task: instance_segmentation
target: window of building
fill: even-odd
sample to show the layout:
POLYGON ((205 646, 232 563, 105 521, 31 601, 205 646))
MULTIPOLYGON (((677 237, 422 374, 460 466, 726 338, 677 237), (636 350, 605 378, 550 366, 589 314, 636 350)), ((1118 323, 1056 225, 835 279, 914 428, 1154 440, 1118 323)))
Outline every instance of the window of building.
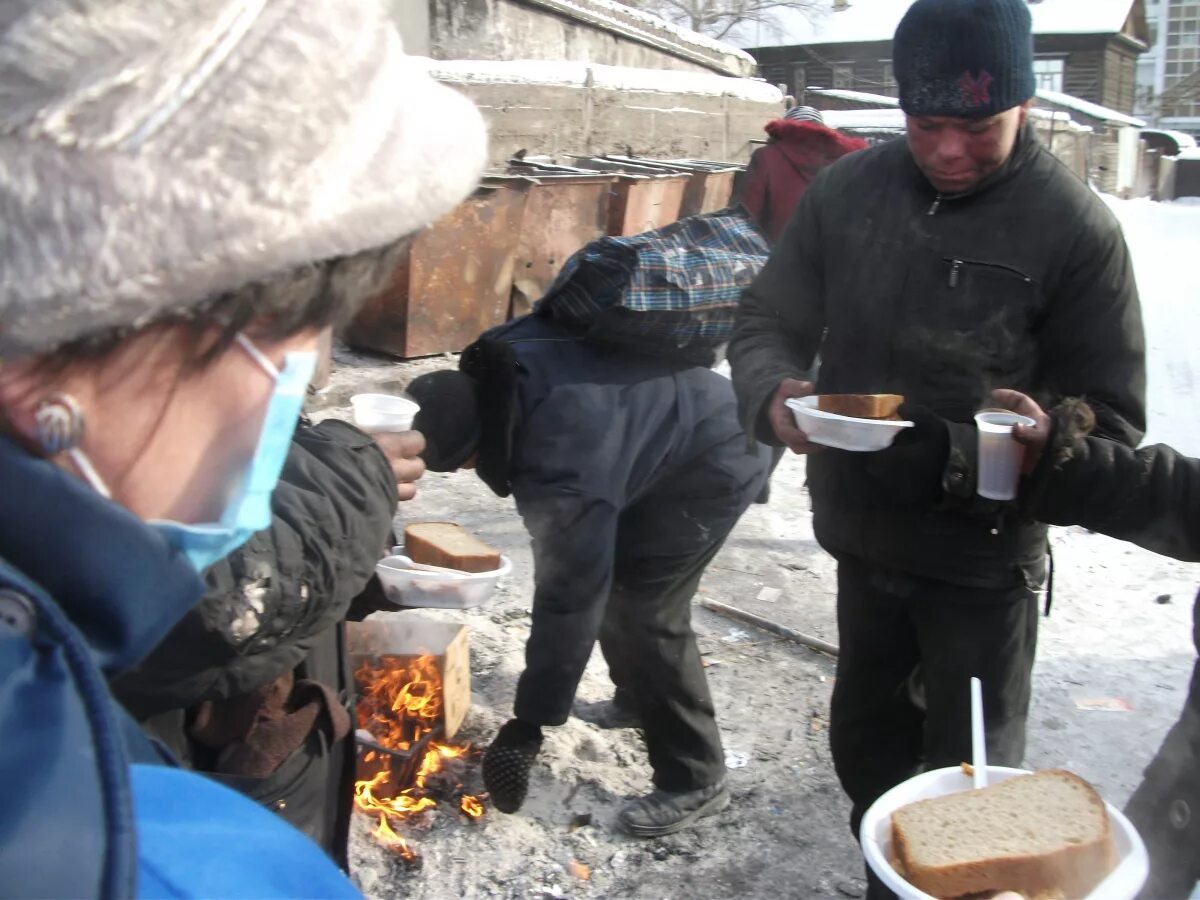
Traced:
POLYGON ((898 86, 894 76, 894 69, 891 60, 884 60, 882 63, 882 92, 887 95, 893 96, 897 94, 898 86))
POLYGON ((1034 73, 1038 89, 1045 89, 1062 93, 1065 68, 1065 61, 1061 59, 1036 59, 1034 63, 1034 73))
POLYGON ((853 64, 849 63, 833 64, 833 87, 836 89, 852 89, 854 86, 854 77, 853 64))

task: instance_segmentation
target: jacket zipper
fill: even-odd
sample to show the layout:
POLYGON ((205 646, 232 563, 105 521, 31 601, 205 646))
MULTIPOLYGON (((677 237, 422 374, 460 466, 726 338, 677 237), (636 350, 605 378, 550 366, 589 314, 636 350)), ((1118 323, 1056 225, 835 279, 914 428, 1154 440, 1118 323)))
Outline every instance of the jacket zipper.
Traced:
POLYGON ((932 216, 936 215, 939 209, 941 203, 944 198, 942 194, 938 193, 927 213, 927 215, 932 216))
POLYGON ((1007 272, 1019 278, 1027 284, 1033 284, 1034 280, 1016 268, 1002 264, 967 259, 945 258, 944 261, 951 264, 948 282, 949 287, 954 288, 958 286, 961 271, 964 266, 969 265, 995 269, 1007 272))

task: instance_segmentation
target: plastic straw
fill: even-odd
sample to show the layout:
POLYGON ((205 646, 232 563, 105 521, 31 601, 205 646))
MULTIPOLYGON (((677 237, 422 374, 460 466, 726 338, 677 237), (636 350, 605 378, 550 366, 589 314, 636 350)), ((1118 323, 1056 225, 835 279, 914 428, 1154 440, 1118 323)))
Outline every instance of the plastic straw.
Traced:
POLYGON ((981 680, 977 677, 970 678, 971 696, 972 754, 973 786, 976 789, 987 787, 987 757, 985 739, 981 680))

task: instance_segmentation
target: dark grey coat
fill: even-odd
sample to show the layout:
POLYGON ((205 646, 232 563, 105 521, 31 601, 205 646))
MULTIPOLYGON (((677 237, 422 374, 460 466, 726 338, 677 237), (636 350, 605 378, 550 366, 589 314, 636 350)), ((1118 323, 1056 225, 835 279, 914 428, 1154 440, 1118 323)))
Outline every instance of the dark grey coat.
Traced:
POLYGON ((944 500, 898 506, 879 502, 872 480, 905 479, 905 472, 878 472, 870 455, 829 449, 810 458, 809 471, 817 537, 827 549, 914 574, 969 586, 1004 587, 1020 581, 1023 567, 1036 565, 1045 548, 1044 527, 1017 519, 1009 509, 973 500, 974 414, 997 386, 1021 389, 1052 405, 1063 396, 1084 397, 1097 413, 1100 435, 1134 445, 1144 429, 1144 345, 1139 304, 1130 258, 1118 224, 1101 201, 1025 131, 1007 165, 967 196, 940 197, 916 167, 905 140, 894 141, 845 157, 816 178, 760 276, 743 295, 736 332, 728 350, 743 423, 761 440, 776 443, 764 412, 781 379, 802 376, 820 352, 819 392, 900 393, 952 422, 944 500))

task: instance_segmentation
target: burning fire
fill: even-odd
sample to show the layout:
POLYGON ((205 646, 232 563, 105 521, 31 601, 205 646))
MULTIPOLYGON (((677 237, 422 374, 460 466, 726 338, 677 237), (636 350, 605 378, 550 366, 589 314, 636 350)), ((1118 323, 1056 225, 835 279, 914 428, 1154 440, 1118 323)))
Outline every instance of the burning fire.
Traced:
MULTIPOLYGON (((426 654, 417 658, 383 657, 374 664, 365 662, 354 674, 361 693, 357 709, 357 727, 370 733, 378 745, 401 753, 412 750, 440 724, 442 713, 442 684, 435 657, 426 654)), ((380 820, 372 833, 382 845, 394 850, 409 863, 420 858, 414 847, 393 829, 391 820, 401 821, 438 805, 439 800, 456 797, 459 810, 473 821, 484 814, 482 798, 465 793, 458 777, 463 764, 452 765, 455 760, 465 761, 471 751, 471 745, 452 745, 429 740, 409 786, 390 785, 392 770, 386 766, 369 778, 355 782, 355 802, 358 808, 380 820)), ((362 759, 370 763, 378 751, 369 751, 362 759)))

